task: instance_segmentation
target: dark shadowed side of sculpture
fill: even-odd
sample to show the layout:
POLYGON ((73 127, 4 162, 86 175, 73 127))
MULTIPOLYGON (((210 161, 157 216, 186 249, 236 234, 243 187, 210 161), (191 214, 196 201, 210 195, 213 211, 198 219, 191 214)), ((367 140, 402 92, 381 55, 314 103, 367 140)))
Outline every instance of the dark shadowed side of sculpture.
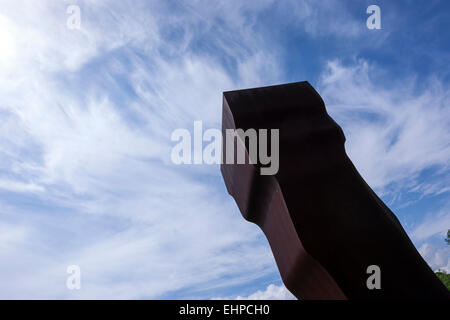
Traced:
MULTIPOLYGON (((450 299, 449 292, 436 276, 417 251, 396 217, 364 181, 346 154, 344 146, 345 138, 341 127, 327 114, 324 103, 320 96, 307 81, 282 85, 226 92, 223 96, 223 116, 222 130, 225 137, 225 129, 279 129, 279 171, 273 176, 260 175, 261 164, 248 164, 248 152, 246 164, 222 164, 221 170, 228 191, 234 198, 244 218, 257 224, 264 232, 269 242, 282 278, 287 288, 299 299, 406 299, 411 298, 450 299), (368 276, 367 267, 371 265, 379 265, 381 273, 381 289, 369 289, 366 284, 368 276)), ((224 142, 222 151, 224 160, 226 151, 224 142)))

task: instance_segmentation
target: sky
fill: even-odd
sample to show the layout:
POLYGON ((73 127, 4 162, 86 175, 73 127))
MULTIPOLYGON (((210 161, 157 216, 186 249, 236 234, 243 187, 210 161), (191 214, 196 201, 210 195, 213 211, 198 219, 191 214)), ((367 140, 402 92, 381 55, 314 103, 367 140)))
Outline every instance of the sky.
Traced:
POLYGON ((221 128, 222 91, 308 80, 322 97, 331 116, 341 125, 346 136, 346 151, 365 180, 397 216, 413 242, 433 270, 450 270, 450 247, 443 242, 450 225, 450 86, 450 1, 349 1, 277 0, 239 1, 175 0, 171 1, 43 0, 0 0, 0 299, 292 299, 282 282, 267 240, 257 226, 245 221, 227 192, 218 165, 177 165, 171 162, 171 132, 180 127, 193 131, 193 121, 203 121, 203 128, 221 128), (381 29, 368 29, 366 8, 373 3, 381 8, 381 29), (67 288, 67 266, 78 265, 81 271, 81 286, 78 291, 67 288), (70 5, 80 9, 79 28, 70 23, 73 16, 70 5))

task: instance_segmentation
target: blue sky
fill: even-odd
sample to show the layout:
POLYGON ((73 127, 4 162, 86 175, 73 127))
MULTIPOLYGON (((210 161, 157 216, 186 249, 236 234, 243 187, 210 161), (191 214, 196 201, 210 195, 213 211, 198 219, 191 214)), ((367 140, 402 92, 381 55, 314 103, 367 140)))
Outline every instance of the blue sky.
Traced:
POLYGON ((450 250, 443 239, 450 226, 449 178, 450 138, 449 82, 450 8, 449 1, 232 1, 100 1, 2 0, 0 8, 0 248, 0 298, 139 298, 290 298, 279 277, 268 243, 259 229, 242 218, 232 198, 227 193, 217 165, 174 165, 170 160, 172 131, 180 127, 193 131, 193 121, 202 119, 204 128, 220 128, 222 91, 307 80, 320 92, 332 117, 341 125, 347 137, 346 150, 364 178, 397 215, 408 234, 432 268, 450 270, 450 250), (83 278, 81 290, 66 289, 66 267, 79 264, 83 278), (366 8, 373 3, 381 7, 381 30, 368 30, 366 8), (67 6, 78 5, 81 11, 80 29, 67 28, 67 6))

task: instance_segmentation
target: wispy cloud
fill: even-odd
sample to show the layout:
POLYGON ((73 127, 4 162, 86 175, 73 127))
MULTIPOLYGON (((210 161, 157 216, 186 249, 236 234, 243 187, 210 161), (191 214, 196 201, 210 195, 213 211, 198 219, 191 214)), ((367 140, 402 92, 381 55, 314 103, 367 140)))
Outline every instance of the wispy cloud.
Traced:
POLYGON ((420 89, 414 76, 393 84, 384 72, 378 67, 363 60, 358 60, 348 66, 336 60, 330 62, 320 80, 319 89, 330 113, 342 126, 347 137, 346 148, 350 157, 359 171, 372 188, 387 199, 391 199, 390 203, 402 207, 412 207, 424 198, 435 197, 432 201, 436 203, 431 211, 422 212, 423 217, 419 223, 413 214, 399 216, 415 243, 421 245, 420 250, 424 257, 433 268, 448 268, 449 250, 437 246, 432 246, 423 242, 438 234, 444 234, 450 225, 448 205, 444 205, 436 211, 437 202, 436 196, 445 196, 448 192, 448 180, 450 152, 450 138, 449 89, 437 78, 422 79, 420 84, 427 83, 424 89, 420 89))
POLYGON ((331 114, 341 124, 347 136, 347 149, 351 158, 369 184, 379 191, 385 192, 391 183, 401 184, 404 188, 414 188, 420 183, 417 178, 423 170, 435 167, 442 170, 448 170, 450 155, 450 116, 448 112, 450 91, 437 79, 427 79, 429 84, 425 90, 419 91, 413 78, 404 80, 391 88, 385 87, 386 80, 379 76, 381 72, 367 62, 359 59, 355 64, 346 66, 338 61, 328 62, 328 69, 322 77, 319 88, 331 114))
MULTIPOLYGON (((47 1, 33 7, 25 2, 22 7, 10 4, 2 10, 2 22, 8 36, 8 48, 19 53, 6 56, 6 71, 0 75, 3 85, 1 111, 6 124, 2 129, 1 148, 4 156, 1 169, 0 190, 24 194, 19 199, 2 196, 2 219, 9 221, 4 238, 5 245, 14 247, 13 251, 1 251, 2 298, 159 298, 178 290, 185 290, 185 297, 207 297, 210 291, 255 280, 275 272, 274 260, 262 235, 256 227, 244 223, 232 199, 227 196, 217 167, 179 167, 170 163, 170 132, 177 127, 188 127, 195 119, 202 119, 206 125, 220 127, 221 91, 258 82, 267 71, 276 76, 275 64, 266 63, 271 53, 253 47, 257 40, 244 46, 235 41, 236 50, 228 49, 236 64, 236 73, 233 78, 220 61, 185 48, 209 32, 226 36, 228 30, 209 30, 207 17, 220 14, 215 7, 208 11, 193 8, 198 14, 173 16, 165 22, 159 5, 139 3, 129 8, 117 2, 82 2, 82 26, 80 32, 67 29, 65 7, 47 1), (82 290, 73 293, 65 287, 66 267, 72 264, 80 265, 83 275, 82 290), (180 27, 185 47, 178 47, 179 41, 163 34, 173 27, 180 27), (27 201, 34 205, 23 207, 27 201)), ((235 29, 243 28, 244 20, 235 29)), ((239 19, 236 13, 229 19, 239 19)))
POLYGON ((422 222, 411 232, 411 235, 414 240, 423 240, 436 235, 440 234, 442 239, 444 239, 448 230, 450 229, 450 209, 448 205, 438 211, 438 212, 426 215, 422 222))

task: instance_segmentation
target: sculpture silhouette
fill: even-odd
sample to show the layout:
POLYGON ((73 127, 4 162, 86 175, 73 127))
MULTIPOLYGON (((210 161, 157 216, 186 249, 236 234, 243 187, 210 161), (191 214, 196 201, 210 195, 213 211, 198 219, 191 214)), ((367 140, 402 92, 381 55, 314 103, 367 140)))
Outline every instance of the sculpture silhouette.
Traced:
MULTIPOLYGON (((273 176, 260 175, 261 163, 248 164, 248 149, 245 164, 222 164, 221 171, 228 191, 234 198, 244 218, 257 224, 264 232, 269 242, 282 278, 287 288, 299 299, 351 299, 450 298, 449 292, 436 276, 417 251, 396 217, 363 180, 346 154, 344 146, 345 138, 341 127, 327 114, 324 103, 320 96, 307 81, 282 85, 226 92, 223 96, 222 134, 227 129, 279 129, 279 171, 273 176), (366 282, 370 275, 366 269, 372 265, 379 266, 381 273, 381 289, 369 289, 366 282)), ((226 149, 223 143, 223 159, 226 159, 226 149)))

